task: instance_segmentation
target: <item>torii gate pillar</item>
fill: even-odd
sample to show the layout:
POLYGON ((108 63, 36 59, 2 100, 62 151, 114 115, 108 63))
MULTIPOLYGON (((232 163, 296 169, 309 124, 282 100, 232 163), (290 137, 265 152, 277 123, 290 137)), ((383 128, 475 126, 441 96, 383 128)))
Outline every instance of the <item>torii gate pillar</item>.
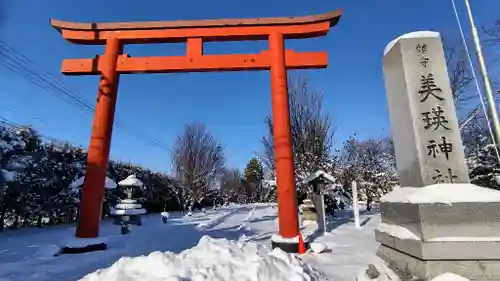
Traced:
POLYGON ((75 235, 81 238, 94 238, 98 236, 104 193, 104 186, 106 180, 114 118, 115 108, 117 97, 119 75, 116 69, 119 55, 122 53, 123 46, 119 40, 115 38, 109 38, 106 43, 104 54, 102 58, 103 64, 99 85, 90 142, 88 150, 87 163, 83 187, 81 204, 76 232, 75 235))
POLYGON ((51 20, 51 25, 61 32, 63 38, 76 44, 97 44, 106 45, 104 55, 91 59, 67 59, 63 61, 62 72, 68 75, 101 75, 90 144, 80 212, 76 233, 79 238, 98 238, 101 207, 108 162, 119 78, 119 74, 256 70, 271 70, 272 103, 274 134, 274 149, 276 165, 279 224, 279 233, 273 237, 273 247, 279 247, 288 252, 297 252, 299 232, 294 165, 293 161, 289 103, 287 87, 287 69, 324 68, 329 64, 326 52, 297 52, 285 49, 284 39, 302 39, 323 36, 339 21, 342 11, 338 10, 326 14, 302 17, 268 18, 227 20, 167 21, 132 23, 74 23, 51 20), (224 41, 238 41, 241 40, 268 40, 270 49, 253 54, 203 55, 203 42, 224 41), (124 44, 170 43, 172 42, 186 42, 186 55, 167 57, 132 57, 122 53, 124 44))
POLYGON ((271 72, 272 108, 275 165, 276 169, 278 206, 279 228, 279 234, 283 237, 290 238, 298 236, 298 229, 299 229, 297 211, 295 172, 293 158, 289 103, 286 67, 285 63, 284 40, 283 36, 277 32, 269 35, 269 46, 272 56, 270 72, 271 72))

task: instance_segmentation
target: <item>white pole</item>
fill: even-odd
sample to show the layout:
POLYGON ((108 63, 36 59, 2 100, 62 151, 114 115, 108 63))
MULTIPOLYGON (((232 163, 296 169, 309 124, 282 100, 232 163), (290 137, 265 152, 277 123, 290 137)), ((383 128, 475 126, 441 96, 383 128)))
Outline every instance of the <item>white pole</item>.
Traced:
POLYGON ((356 181, 352 181, 352 185, 351 186, 352 190, 353 202, 353 210, 355 227, 359 229, 360 228, 361 228, 359 220, 359 215, 358 198, 357 185, 356 181))
POLYGON ((488 77, 487 69, 485 63, 478 33, 475 24, 469 1, 465 0, 465 3, 467 10, 471 26, 473 39, 477 53, 477 57, 480 67, 481 74, 482 76, 489 108, 491 121, 494 133, 496 143, 500 142, 500 123, 497 112, 493 93, 490 81, 488 77))

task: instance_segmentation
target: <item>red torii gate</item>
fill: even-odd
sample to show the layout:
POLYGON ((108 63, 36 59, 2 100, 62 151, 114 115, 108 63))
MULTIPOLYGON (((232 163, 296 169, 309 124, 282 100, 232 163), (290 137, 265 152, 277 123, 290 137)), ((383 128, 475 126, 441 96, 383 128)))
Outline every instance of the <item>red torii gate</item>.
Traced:
MULTIPOLYGON (((271 70, 272 105, 274 132, 274 148, 276 167, 279 226, 279 233, 284 241, 296 241, 299 227, 298 223, 296 193, 292 151, 286 69, 326 68, 328 64, 327 52, 296 52, 292 50, 285 50, 284 39, 302 39, 323 36, 339 21, 342 11, 336 11, 314 16, 269 18, 137 22, 105 23, 79 23, 67 22, 51 19, 51 25, 61 33, 63 38, 73 43, 88 45, 105 45, 104 55, 86 59, 65 59, 62 64, 62 73, 69 75, 101 75, 90 143, 79 218, 75 236, 82 238, 94 238, 98 236, 104 186, 108 163, 118 84, 120 74, 257 70, 271 70), (203 42, 226 41, 240 41, 242 40, 269 40, 269 49, 256 54, 203 55, 203 42), (131 57, 123 52, 123 45, 129 44, 174 43, 172 42, 187 42, 186 56, 144 57, 131 57)), ((297 243, 281 246, 278 241, 275 245, 289 251, 297 251, 297 243)))

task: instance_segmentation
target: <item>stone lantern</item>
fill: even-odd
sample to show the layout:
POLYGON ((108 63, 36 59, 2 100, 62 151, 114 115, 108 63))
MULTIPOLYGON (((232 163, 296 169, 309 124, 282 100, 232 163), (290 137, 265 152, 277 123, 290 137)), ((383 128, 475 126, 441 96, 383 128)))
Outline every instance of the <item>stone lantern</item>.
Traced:
POLYGON ((324 193, 326 189, 326 185, 335 183, 336 179, 331 175, 321 170, 319 170, 311 174, 301 182, 304 184, 307 184, 313 186, 313 197, 305 200, 303 205, 302 212, 303 223, 310 221, 317 222, 319 231, 326 231, 326 218, 325 214, 324 193))
POLYGON ((142 224, 140 216, 145 214, 146 210, 135 199, 131 199, 136 189, 142 189, 144 185, 135 175, 130 175, 125 179, 119 182, 118 185, 123 188, 126 194, 127 194, 127 198, 120 201, 110 213, 115 217, 114 224, 123 224, 121 223, 140 225, 142 224))

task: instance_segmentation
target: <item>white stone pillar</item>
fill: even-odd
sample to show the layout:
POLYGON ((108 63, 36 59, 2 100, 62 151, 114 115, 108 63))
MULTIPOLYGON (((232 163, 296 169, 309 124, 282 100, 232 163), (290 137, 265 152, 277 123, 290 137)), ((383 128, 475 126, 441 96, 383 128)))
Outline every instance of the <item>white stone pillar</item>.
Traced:
POLYGON ((353 181, 351 185, 353 200, 353 212, 355 227, 359 229, 360 227, 361 229, 359 217, 359 213, 358 198, 357 185, 356 181, 353 181))

